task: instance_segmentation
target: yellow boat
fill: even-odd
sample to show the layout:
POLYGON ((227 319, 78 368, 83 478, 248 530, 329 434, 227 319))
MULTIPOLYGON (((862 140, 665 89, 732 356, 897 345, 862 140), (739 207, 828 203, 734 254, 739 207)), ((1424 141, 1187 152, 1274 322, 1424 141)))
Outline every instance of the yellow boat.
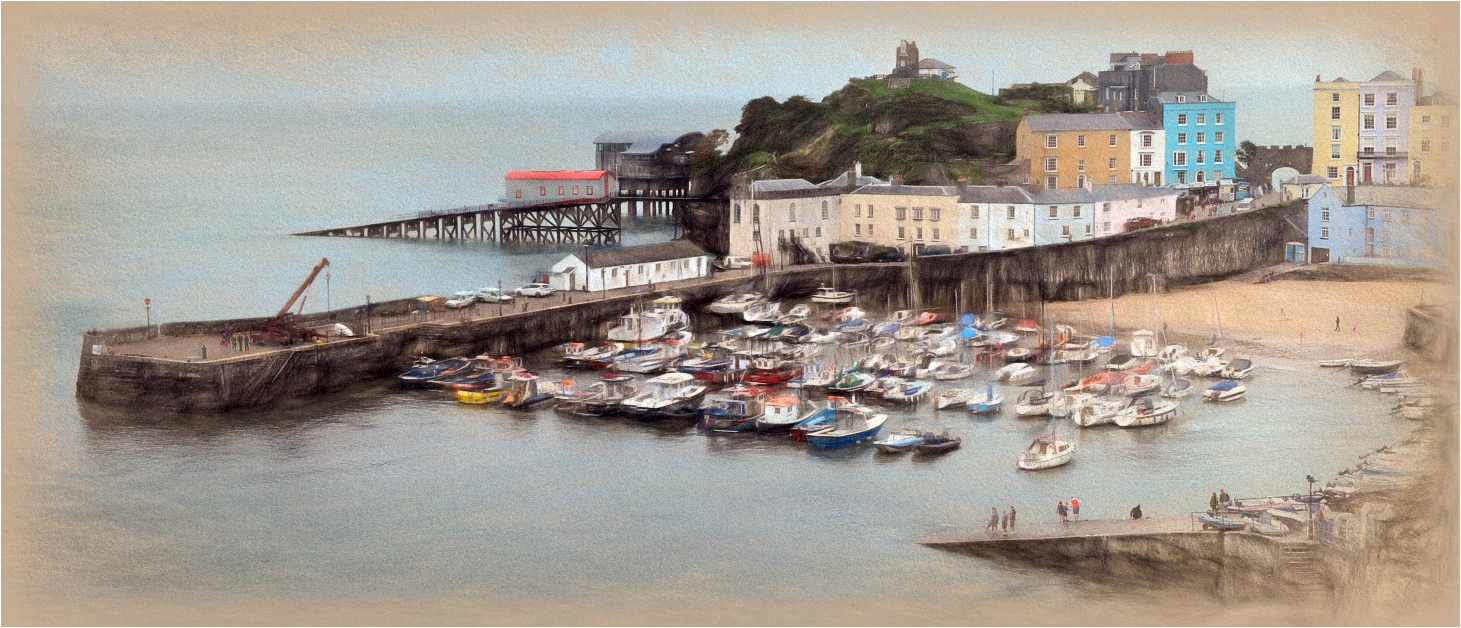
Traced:
POLYGON ((500 401, 510 390, 494 390, 480 391, 458 390, 456 393, 457 400, 462 403, 475 404, 486 404, 500 401))

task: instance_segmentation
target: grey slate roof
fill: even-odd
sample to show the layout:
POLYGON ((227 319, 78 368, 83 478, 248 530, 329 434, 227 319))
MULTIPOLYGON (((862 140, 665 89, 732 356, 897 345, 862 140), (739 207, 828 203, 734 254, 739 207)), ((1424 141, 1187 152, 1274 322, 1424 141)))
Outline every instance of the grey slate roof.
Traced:
POLYGON ((660 131, 619 131, 601 133, 594 141, 595 144, 632 144, 657 142, 656 148, 661 145, 673 142, 683 134, 660 131))
POLYGON ((766 180, 758 180, 751 183, 752 190, 755 192, 770 192, 796 190, 812 188, 817 187, 803 179, 768 179, 766 180))
POLYGON ((600 268, 688 258, 707 254, 701 247, 687 240, 675 240, 669 242, 627 247, 588 250, 586 260, 582 252, 574 253, 574 256, 584 260, 588 268, 600 268))
POLYGON ((1207 75, 1194 64, 1162 64, 1155 69, 1155 88, 1163 92, 1170 91, 1182 92, 1186 91, 1201 92, 1207 90, 1207 75))
MULTIPOLYGON (((1355 205, 1361 205, 1436 210, 1441 208, 1445 199, 1444 195, 1434 188, 1407 187, 1401 186, 1371 186, 1355 186, 1355 205)), ((1347 190, 1341 187, 1336 187, 1331 190, 1342 200, 1347 199, 1347 190)))
POLYGON ((1120 112, 1114 113, 1037 114, 1030 115, 1025 118, 1030 129, 1035 132, 1093 130, 1153 130, 1162 128, 1159 118, 1150 112, 1120 112))
POLYGON ((1313 174, 1302 174, 1282 182, 1284 184, 1323 184, 1328 183, 1328 179, 1321 175, 1313 174))
POLYGON ((936 59, 927 57, 919 59, 919 69, 955 69, 954 66, 949 65, 936 59))
POLYGON ((1032 198, 1024 188, 1017 186, 969 186, 960 196, 958 202, 965 203, 1025 204, 1029 204, 1033 202, 1032 198))
MULTIPOLYGON (((843 172, 837 178, 817 184, 818 187, 842 187, 847 185, 847 173, 843 172)), ((886 184, 887 182, 871 176, 864 175, 856 178, 854 185, 859 186, 886 184)))
POLYGON ((1181 94, 1185 99, 1183 104, 1189 104, 1203 102, 1211 103, 1224 102, 1204 92, 1199 91, 1187 92, 1170 92, 1164 91, 1158 97, 1161 102, 1167 104, 1178 104, 1175 97, 1181 94), (1201 101, 1199 97, 1204 95, 1208 96, 1206 101, 1201 101))
POLYGON ((1392 71, 1387 70, 1368 81, 1371 82, 1411 82, 1410 80, 1392 71))
POLYGON ((908 195, 937 196, 959 196, 959 189, 955 186, 918 186, 883 184, 874 184, 860 187, 850 193, 857 194, 908 195))
POLYGON ((1068 189, 1040 190, 1033 194, 1033 203, 1038 204, 1092 203, 1097 202, 1097 197, 1089 190, 1082 188, 1072 188, 1068 189))

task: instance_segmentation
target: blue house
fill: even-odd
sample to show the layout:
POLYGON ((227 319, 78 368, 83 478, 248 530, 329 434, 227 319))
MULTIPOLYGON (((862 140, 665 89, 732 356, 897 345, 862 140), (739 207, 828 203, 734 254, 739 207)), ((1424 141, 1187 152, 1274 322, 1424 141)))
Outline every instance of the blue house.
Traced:
POLYGON ((1383 186, 1355 186, 1338 188, 1344 199, 1326 184, 1308 199, 1308 262, 1313 263, 1331 262, 1393 264, 1417 266, 1435 266, 1441 263, 1443 229, 1435 216, 1441 200, 1433 189, 1383 186))
POLYGON ((1233 179, 1235 174, 1236 126, 1235 103, 1220 101, 1203 92, 1163 92, 1157 98, 1167 146, 1166 183, 1180 189, 1186 189, 1195 194, 1217 194, 1221 179, 1233 179))

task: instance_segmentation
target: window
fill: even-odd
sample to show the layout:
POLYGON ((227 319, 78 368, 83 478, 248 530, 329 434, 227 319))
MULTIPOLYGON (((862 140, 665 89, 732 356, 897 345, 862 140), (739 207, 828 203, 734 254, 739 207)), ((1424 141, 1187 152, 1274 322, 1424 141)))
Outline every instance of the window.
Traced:
POLYGON ((1371 207, 1367 209, 1367 219, 1376 219, 1376 212, 1375 208, 1371 207))
POLYGON ((854 207, 854 218, 860 218, 862 214, 861 209, 861 205, 855 204, 854 207))
POLYGON ((816 227, 815 232, 816 237, 822 237, 822 227, 818 226, 820 227, 816 227))
POLYGON ((1422 153, 1426 153, 1430 152, 1431 138, 1426 137, 1421 139, 1421 143, 1420 144, 1422 153))
POLYGON ((1109 233, 1111 230, 1111 223, 1109 222, 1104 222, 1102 228, 1103 232, 1105 232, 1109 233))
POLYGON ((803 237, 806 237, 810 236, 810 229, 808 228, 804 228, 802 233, 803 237))
POLYGON ((1082 188, 1086 187, 1086 175, 1080 173, 1077 177, 1077 187, 1082 188))
POLYGON ((1363 121, 1362 128, 1366 130, 1373 130, 1375 127, 1375 116, 1371 113, 1367 113, 1363 115, 1363 121))
POLYGON ((902 240, 906 239, 906 234, 905 227, 899 225, 897 239, 902 240))
POLYGON ((980 216, 980 211, 979 206, 975 205, 971 207, 971 216, 970 214, 971 219, 978 219, 980 216))
POLYGON ((1362 139, 1361 142, 1362 154, 1371 155, 1374 153, 1374 137, 1367 137, 1362 139))
POLYGON ((1082 160, 1078 160, 1078 171, 1080 172, 1084 172, 1085 170, 1085 161, 1083 158, 1082 160))
POLYGON ((1341 120, 1341 107, 1331 107, 1331 120, 1341 120))
POLYGON ((1177 123, 1179 126, 1183 126, 1187 125, 1187 114, 1183 113, 1177 115, 1177 123))
POLYGON ((1331 166, 1327 168, 1326 174, 1326 178, 1331 180, 1338 179, 1339 175, 1338 168, 1337 166, 1331 166))
POLYGON ((1196 134, 1196 144, 1206 144, 1206 133, 1200 132, 1196 134))
POLYGON ((1056 189, 1058 184, 1057 183, 1057 176, 1046 176, 1046 189, 1056 189))
POLYGON ((594 186, 591 185, 586 187, 586 194, 592 196, 594 193, 594 186))
POLYGON ((561 196, 565 194, 565 186, 558 186, 558 190, 557 194, 561 196))
POLYGON ((1223 150, 1214 150, 1213 164, 1223 164, 1223 150))
POLYGON ((1337 92, 1333 93, 1332 92, 1331 102, 1336 102, 1334 103, 1340 102, 1340 94, 1337 92))
POLYGON ((1422 115, 1421 118, 1421 128, 1424 130, 1429 130, 1431 123, 1431 115, 1422 115))
POLYGON ((977 239, 978 237, 978 229, 976 228, 971 228, 969 237, 972 239, 977 239))
POLYGON ((1015 219, 1016 215, 1016 207, 1012 205, 1007 206, 1007 219, 1015 219))
POLYGON ((1057 148, 1058 138, 1058 134, 1045 134, 1045 148, 1051 148, 1049 149, 1057 148))
POLYGON ((938 221, 940 218, 940 208, 929 208, 929 220, 934 221, 938 221))
POLYGON ((866 207, 867 211, 867 217, 870 219, 874 217, 874 206, 870 204, 866 207))
POLYGON ((1368 107, 1373 107, 1375 104, 1375 95, 1372 93, 1363 94, 1363 106, 1368 107))
POLYGON ((1141 167, 1152 167, 1152 159, 1153 155, 1150 153, 1142 153, 1139 157, 1139 163, 1141 167))
POLYGON ((1398 129, 1398 119, 1396 114, 1387 114, 1385 120, 1385 129, 1398 129))
POLYGON ((1177 142, 1179 145, 1183 145, 1187 143, 1187 133, 1177 133, 1177 142))
POLYGON ((1338 126, 1331 126, 1331 140, 1336 141, 1340 140, 1342 132, 1342 127, 1338 126))
POLYGON ((828 201, 824 200, 821 207, 821 220, 828 220, 829 208, 828 201))
POLYGON ((1185 103, 1185 96, 1183 95, 1177 95, 1175 98, 1175 102, 1178 103, 1185 103))
POLYGON ((862 228, 861 230, 862 225, 860 224, 855 224, 854 227, 854 234, 857 235, 861 235, 861 234, 862 228))
POLYGON ((936 241, 940 240, 940 228, 932 228, 932 240, 936 241))
POLYGON ((1341 159, 1341 150, 1339 144, 1331 144, 1330 159, 1341 159))
POLYGON ((796 220, 795 204, 793 203, 788 205, 788 222, 795 222, 796 220))
POLYGON ((1052 205, 1048 207, 1049 214, 1049 218, 1053 220, 1058 218, 1058 205, 1052 205))
POLYGON ((540 196, 546 196, 546 190, 547 190, 546 186, 540 186, 540 196))
POLYGON ((1196 125, 1206 125, 1206 113, 1197 113, 1196 116, 1196 125))
POLYGON ((1383 178, 1386 183, 1392 182, 1395 180, 1397 172, 1397 164, 1393 162, 1388 162, 1383 165, 1383 178))
POLYGON ((918 207, 913 207, 912 210, 912 214, 913 220, 924 220, 924 208, 918 207))
POLYGON ((610 277, 613 278, 617 278, 619 269, 617 267, 611 269, 610 277))
POLYGON ((1223 143, 1224 139, 1224 133, 1219 131, 1220 132, 1214 132, 1214 136, 1213 141, 1219 144, 1223 143))
POLYGON ((1172 155, 1172 165, 1177 166, 1185 166, 1187 154, 1186 151, 1175 151, 1172 155))
POLYGON ((1141 148, 1150 148, 1152 145, 1152 139, 1153 137, 1151 133, 1143 133, 1141 136, 1141 148))
POLYGON ((1326 208, 1322 208, 1320 214, 1320 219, 1322 222, 1326 222, 1330 221, 1330 210, 1326 208))
POLYGON ((1102 209, 1103 213, 1109 213, 1111 210, 1112 203, 1108 202, 1103 203, 1102 209))
POLYGON ((1214 125, 1224 125, 1223 117, 1223 113, 1219 112, 1214 113, 1214 125))
POLYGON ((1062 225, 1062 237, 1070 238, 1071 234, 1069 225, 1062 225))
POLYGON ((907 207, 895 207, 895 220, 906 220, 907 207))
POLYGON ((1116 182, 1116 176, 1114 175, 1109 175, 1108 178, 1108 184, 1115 184, 1116 182))
POLYGON ((1384 221, 1389 223, 1392 219, 1392 209, 1386 208, 1384 211, 1384 221))
POLYGON ((1072 218, 1081 218, 1081 208, 1078 204, 1073 207, 1073 211, 1072 218))
POLYGON ((1395 155, 1397 152, 1397 138, 1394 136, 1388 136, 1384 138, 1385 148, 1386 155, 1395 155))
POLYGON ((1449 116, 1444 116, 1444 114, 1441 118, 1441 128, 1449 128, 1449 124, 1450 120, 1449 116))
POLYGON ((1198 150, 1200 151, 1195 151, 1195 164, 1204 164, 1205 151, 1198 150))
POLYGON ((1394 92, 1388 92, 1386 98, 1386 106, 1393 107, 1398 105, 1398 93, 1394 92))
POLYGON ((1054 156, 1047 156, 1044 160, 1044 167, 1046 172, 1053 172, 1058 170, 1058 158, 1054 156))
POLYGON ((1410 214, 1409 210, 1401 210, 1401 224, 1410 224, 1410 214))
POLYGON ((868 224, 867 227, 867 232, 870 237, 873 234, 874 230, 874 225, 872 224, 868 224))
POLYGON ((1208 102, 1208 96, 1205 94, 1201 94, 1198 96, 1199 102, 1208 102))
POLYGON ((737 224, 741 223, 741 207, 738 203, 733 206, 733 222, 737 224))
POLYGON ((1320 239, 1329 239, 1329 228, 1323 226, 1320 231, 1320 239))
POLYGON ((1086 136, 1083 134, 1077 136, 1077 147, 1086 147, 1086 136))
POLYGON ((1119 145, 1118 144, 1117 134, 1110 134, 1108 140, 1109 146, 1115 147, 1119 145))
POLYGON ((522 198, 522 190, 518 188, 515 192, 515 197, 518 198, 522 198))
POLYGON ((1030 230, 1028 229, 1024 229, 1023 232, 1023 237, 1029 238, 1030 234, 1030 230))
POLYGON ((573 186, 572 192, 575 196, 579 194, 580 186, 574 185, 576 186, 573 186))
POLYGON ((1174 171, 1177 178, 1177 183, 1181 184, 1186 182, 1186 172, 1182 170, 1174 171))
POLYGON ((1086 224, 1084 227, 1084 231, 1086 235, 1090 235, 1092 232, 1092 228, 1090 224, 1086 224))
POLYGON ((1007 234, 1007 240, 1017 240, 1015 229, 1008 229, 1007 234))
POLYGON ((1113 170, 1117 169, 1117 158, 1109 158, 1108 165, 1108 169, 1113 170))
POLYGON ((761 221, 759 219, 760 215, 759 204, 754 204, 752 214, 752 223, 758 223, 761 221))

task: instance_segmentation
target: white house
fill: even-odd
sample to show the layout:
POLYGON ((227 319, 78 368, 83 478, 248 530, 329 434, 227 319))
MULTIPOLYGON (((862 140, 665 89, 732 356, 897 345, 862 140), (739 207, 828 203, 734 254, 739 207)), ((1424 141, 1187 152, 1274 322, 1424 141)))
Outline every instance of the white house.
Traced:
POLYGON ((1165 131, 1161 128, 1131 130, 1131 183, 1150 186, 1163 186, 1162 176, 1166 168, 1165 131))
POLYGON ((1171 188, 1126 184, 1115 184, 1056 190, 1040 190, 1033 193, 1016 186, 972 186, 965 188, 958 200, 964 224, 958 245, 972 252, 999 250, 1077 241, 1124 233, 1126 221, 1135 218, 1150 218, 1167 223, 1175 218, 1177 191, 1171 188))
POLYGON ((732 189, 730 201, 729 255, 749 257, 758 251, 769 255, 769 262, 773 265, 798 263, 798 257, 805 261, 822 262, 829 259, 831 244, 839 241, 839 218, 844 194, 858 186, 880 183, 876 178, 859 176, 860 165, 834 179, 816 185, 802 179, 771 179, 740 183, 732 189))
POLYGON ((558 290, 594 291, 639 286, 678 280, 706 277, 710 271, 708 254, 694 243, 684 240, 676 240, 670 242, 629 247, 594 249, 570 254, 551 268, 550 285, 558 290))

